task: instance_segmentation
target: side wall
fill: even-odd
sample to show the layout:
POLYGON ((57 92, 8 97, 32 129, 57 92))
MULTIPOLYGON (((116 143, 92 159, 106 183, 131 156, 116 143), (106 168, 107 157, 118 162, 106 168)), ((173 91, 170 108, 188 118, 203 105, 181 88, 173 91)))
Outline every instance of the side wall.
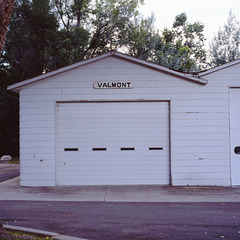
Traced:
MULTIPOLYGON (((228 101, 229 123, 230 121, 230 96, 231 92, 230 88, 240 88, 240 64, 236 64, 227 68, 223 68, 223 69, 219 71, 213 72, 209 74, 201 76, 209 81, 209 86, 217 86, 227 90, 228 92, 228 101)), ((231 166, 231 157, 232 153, 235 157, 235 154, 231 148, 231 147, 229 142, 229 165, 231 166)), ((230 176, 230 183, 232 186, 235 182, 232 182, 232 173, 230 176)), ((240 169, 234 169, 234 171, 239 171, 240 169)), ((231 135, 229 131, 229 138, 231 138, 231 135)), ((230 125, 229 128, 230 130, 230 125)))
POLYGON ((21 186, 50 186, 55 185, 56 154, 55 138, 56 132, 55 125, 56 101, 98 101, 151 100, 157 100, 170 101, 171 135, 171 174, 173 185, 213 185, 230 186, 229 133, 229 119, 228 90, 227 86, 214 80, 204 86, 181 79, 113 57, 109 57, 99 61, 31 85, 22 89, 20 95, 20 111, 21 167, 21 186), (94 89, 92 84, 97 81, 130 81, 134 83, 134 89, 94 89))

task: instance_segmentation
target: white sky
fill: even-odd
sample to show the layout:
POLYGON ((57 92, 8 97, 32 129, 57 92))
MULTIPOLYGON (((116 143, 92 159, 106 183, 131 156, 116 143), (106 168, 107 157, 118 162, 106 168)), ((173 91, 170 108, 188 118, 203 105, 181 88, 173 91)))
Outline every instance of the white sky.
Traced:
POLYGON ((211 42, 214 36, 214 33, 217 34, 220 25, 222 26, 226 23, 230 9, 240 22, 240 0, 145 0, 145 4, 140 8, 140 12, 146 17, 151 15, 152 11, 154 13, 156 21, 155 23, 155 27, 161 30, 165 27, 170 28, 175 19, 175 16, 183 12, 186 12, 188 17, 188 22, 192 23, 198 21, 205 25, 205 29, 204 34, 206 39, 206 49, 209 45, 208 42, 211 42))

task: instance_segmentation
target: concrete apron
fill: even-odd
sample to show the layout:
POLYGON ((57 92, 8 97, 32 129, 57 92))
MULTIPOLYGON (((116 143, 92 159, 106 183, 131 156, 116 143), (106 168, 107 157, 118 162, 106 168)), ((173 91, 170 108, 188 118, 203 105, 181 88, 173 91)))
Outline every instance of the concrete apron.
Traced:
POLYGON ((116 186, 68 186, 46 187, 20 187, 19 181, 21 177, 16 177, 16 178, 0 183, 0 200, 18 200, 41 201, 77 201, 122 202, 240 202, 240 188, 214 187, 178 187, 168 186, 150 185, 142 186, 144 185, 116 186))

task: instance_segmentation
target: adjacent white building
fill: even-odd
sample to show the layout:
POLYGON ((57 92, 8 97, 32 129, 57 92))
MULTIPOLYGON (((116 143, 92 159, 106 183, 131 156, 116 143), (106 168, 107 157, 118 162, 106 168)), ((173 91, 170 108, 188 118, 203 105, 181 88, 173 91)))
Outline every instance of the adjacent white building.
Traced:
POLYGON ((201 73, 197 76, 185 75, 161 66, 131 57, 118 52, 111 52, 34 78, 11 85, 8 89, 20 93, 20 158, 21 186, 90 185, 166 184, 177 185, 206 185, 229 186, 240 185, 240 60, 201 73))

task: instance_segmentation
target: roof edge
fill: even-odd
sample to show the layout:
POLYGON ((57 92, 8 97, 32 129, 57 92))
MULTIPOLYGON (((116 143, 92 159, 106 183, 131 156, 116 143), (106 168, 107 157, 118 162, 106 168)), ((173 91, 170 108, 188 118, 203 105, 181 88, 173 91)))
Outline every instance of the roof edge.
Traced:
POLYGON ((36 77, 25 80, 11 85, 7 87, 7 90, 9 90, 17 92, 21 89, 18 89, 32 83, 37 82, 46 78, 54 76, 67 71, 92 63, 101 59, 103 59, 112 55, 113 53, 114 52, 110 52, 90 59, 83 60, 79 62, 69 65, 50 72, 48 73, 43 74, 36 77))
POLYGON ((205 85, 209 82, 208 81, 204 79, 197 78, 192 76, 188 76, 191 74, 178 72, 174 70, 173 70, 155 63, 140 59, 129 55, 118 52, 115 52, 114 56, 115 55, 119 57, 129 61, 135 63, 160 71, 174 76, 179 77, 186 80, 200 84, 205 85))
POLYGON ((208 81, 204 79, 197 78, 192 76, 187 76, 187 74, 178 72, 157 64, 143 60, 140 59, 117 51, 112 51, 107 53, 106 53, 93 58, 84 60, 74 64, 61 68, 58 69, 48 73, 43 74, 39 76, 26 80, 13 84, 7 87, 7 90, 10 90, 15 92, 19 92, 20 88, 25 86, 56 75, 76 68, 92 63, 111 56, 119 57, 120 58, 131 62, 145 66, 150 68, 156 70, 169 74, 173 76, 179 77, 186 80, 199 84, 204 85, 206 85, 208 81))
POLYGON ((199 77, 205 76, 212 73, 222 70, 226 68, 228 68, 232 66, 236 65, 240 63, 240 59, 236 60, 235 60, 224 64, 219 66, 217 66, 203 72, 201 72, 199 73, 199 77))

